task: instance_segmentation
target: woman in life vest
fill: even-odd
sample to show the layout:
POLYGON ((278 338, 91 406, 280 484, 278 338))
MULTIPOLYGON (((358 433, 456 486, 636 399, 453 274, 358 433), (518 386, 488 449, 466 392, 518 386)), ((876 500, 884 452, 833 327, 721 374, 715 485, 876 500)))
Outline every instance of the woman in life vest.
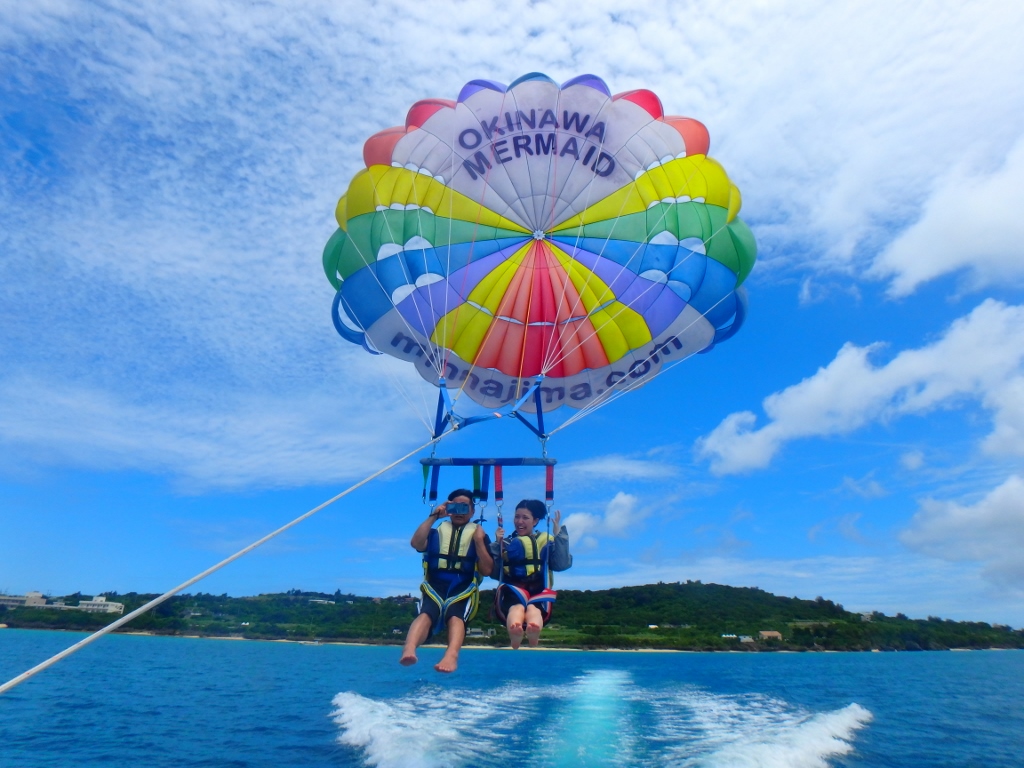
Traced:
POLYGON ((535 499, 526 499, 517 504, 513 519, 514 533, 505 539, 503 527, 496 530, 496 542, 491 544, 491 553, 495 559, 495 572, 491 575, 501 581, 496 594, 495 606, 497 615, 506 622, 512 648, 519 648, 525 633, 531 647, 538 644, 542 627, 550 620, 555 596, 551 572, 568 570, 572 564, 567 529, 560 525, 561 513, 556 511, 552 519, 552 536, 543 531, 535 532, 535 526, 548 515, 544 503, 535 499))
POLYGON ((411 538, 411 546, 423 555, 424 580, 422 584, 419 612, 409 628, 400 663, 406 666, 417 663, 416 650, 429 636, 443 627, 447 628, 448 642, 446 652, 435 668, 441 672, 453 672, 457 668, 458 656, 466 634, 466 623, 475 615, 478 605, 478 585, 483 575, 493 571, 493 560, 489 550, 490 541, 481 526, 471 522, 474 509, 471 490, 457 489, 449 494, 448 501, 436 507, 418 527, 411 538), (437 520, 443 521, 436 527, 432 527, 437 520))

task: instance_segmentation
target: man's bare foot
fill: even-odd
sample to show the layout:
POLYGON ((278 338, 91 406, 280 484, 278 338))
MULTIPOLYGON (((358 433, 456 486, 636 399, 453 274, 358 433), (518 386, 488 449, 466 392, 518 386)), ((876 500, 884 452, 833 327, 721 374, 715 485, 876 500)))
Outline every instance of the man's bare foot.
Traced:
POLYGON ((522 625, 515 625, 509 628, 509 634, 511 647, 514 649, 518 649, 521 645, 524 632, 522 625))
POLYGON ((527 625, 526 634, 530 646, 535 648, 538 644, 542 626, 531 623, 527 625))
POLYGON ((446 673, 454 672, 457 668, 457 656, 449 658, 449 657, 446 653, 442 658, 440 662, 436 664, 434 668, 439 672, 446 673))
POLYGON ((400 664, 404 666, 410 666, 416 664, 418 661, 415 651, 404 651, 399 661, 400 664))

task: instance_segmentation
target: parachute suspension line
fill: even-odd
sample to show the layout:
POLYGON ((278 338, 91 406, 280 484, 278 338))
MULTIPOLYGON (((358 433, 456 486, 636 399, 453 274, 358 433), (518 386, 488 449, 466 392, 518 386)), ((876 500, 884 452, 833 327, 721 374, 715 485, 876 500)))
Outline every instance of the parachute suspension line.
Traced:
MULTIPOLYGON (((390 298, 391 294, 387 290, 377 274, 375 269, 369 267, 370 264, 376 263, 376 259, 370 261, 367 256, 360 251, 358 251, 360 255, 367 264, 368 272, 372 275, 374 280, 382 292, 390 298)), ((413 338, 417 338, 419 335, 405 317, 401 313, 397 313, 402 322, 413 338)), ((341 290, 339 289, 334 306, 337 307, 340 299, 346 304, 346 313, 352 318, 352 314, 347 307, 348 303, 341 295, 341 290)), ((440 369, 438 368, 436 355, 431 355, 430 357, 434 368, 440 376, 440 369)), ((339 323, 335 310, 332 310, 332 317, 337 330, 339 323)), ((365 340, 365 329, 363 329, 364 337, 364 341, 363 346, 370 351, 365 340)), ((395 258, 402 259, 397 254, 389 258, 395 258)), ((403 270, 405 269, 403 262, 403 270)), ((339 334, 343 335, 339 330, 339 334)))
MULTIPOLYGON (((582 347, 591 339, 599 335, 604 326, 598 327, 592 323, 592 330, 588 333, 584 335, 577 335, 575 346, 564 348, 563 351, 574 352, 582 347)), ((639 293, 631 304, 625 304, 626 307, 632 309, 632 304, 636 304, 650 292, 658 289, 661 284, 651 281, 649 286, 639 293)), ((620 276, 627 269, 623 266, 619 273, 620 276)), ((553 364, 556 360, 550 360, 548 368, 553 364)), ((688 328, 693 325, 691 324, 686 327, 688 328)), ((715 306, 721 302, 716 302, 715 306)), ((701 315, 703 317, 705 313, 701 315)))
MULTIPOLYGON (((541 368, 540 375, 544 376, 551 366, 552 350, 554 345, 554 341, 557 334, 552 334, 547 343, 547 347, 541 357, 541 368)), ((469 375, 474 371, 477 366, 473 362, 465 361, 469 363, 470 367, 466 374, 462 379, 461 385, 455 399, 456 403, 469 381, 469 375)), ((489 178, 493 168, 489 165, 483 176, 485 184, 484 191, 484 195, 492 188, 489 183, 489 178)), ((485 334, 483 339, 480 343, 481 347, 486 344, 492 332, 495 328, 497 324, 492 320, 485 334)), ((539 431, 527 422, 523 417, 519 416, 517 412, 513 411, 513 415, 515 415, 530 429, 540 436, 543 434, 543 426, 539 431)), ((590 198, 593 194, 594 188, 594 184, 587 184, 587 202, 585 207, 589 206, 591 202, 590 198)), ((521 356, 519 372, 519 377, 520 381, 525 357, 525 335, 524 340, 523 351, 521 356)), ((502 198, 501 201, 514 211, 519 215, 526 214, 529 220, 528 211, 518 211, 502 198)), ((514 190, 516 186, 507 170, 504 170, 505 175, 514 190)), ((561 307, 564 301, 564 290, 558 292, 559 296, 559 302, 558 306, 561 307)), ((477 215, 477 226, 479 226, 479 219, 482 212, 482 207, 484 204, 484 199, 482 196, 481 201, 481 209, 477 215)), ((532 305, 533 295, 533 284, 531 283, 529 297, 529 301, 532 305)), ((447 351, 445 361, 447 361, 447 355, 451 354, 452 343, 447 345, 447 351)), ((572 166, 574 166, 579 162, 578 158, 574 158, 570 167, 570 174, 572 166)), ((530 182, 530 191, 533 192, 533 181, 531 175, 530 182)), ((460 312, 462 304, 455 310, 460 312)), ((531 194, 531 200, 537 197, 531 194)), ((526 312, 529 317, 529 305, 526 312)), ((587 277, 587 284, 589 284, 590 277, 587 277)), ((507 94, 510 96, 514 99, 514 94, 507 94)), ((557 163, 560 161, 556 158, 554 162, 557 163)), ((561 98, 561 92, 559 92, 559 101, 561 98)), ((538 404, 538 414, 541 410, 538 404)), ((552 182, 553 186, 555 182, 553 178, 552 182)), ((549 250, 552 246, 548 246, 549 250)), ((448 145, 453 147, 453 144, 448 145)))
MULTIPOLYGON (((460 377, 461 383, 455 396, 453 402, 457 402, 463 394, 470 379, 479 366, 473 361, 465 361, 469 366, 465 373, 460 377)), ((478 349, 484 347, 497 327, 496 316, 492 316, 492 319, 488 326, 480 343, 478 349)), ((474 417, 466 421, 471 422, 490 419, 492 416, 474 417)), ((456 312, 460 312, 465 303, 456 308, 456 312)), ((502 301, 499 301, 498 310, 502 308, 502 301)), ((519 379, 521 392, 522 379, 519 379)), ((520 364, 520 373, 522 370, 522 361, 520 364)), ((512 411, 519 407, 518 403, 512 411)), ((529 388, 526 394, 529 394, 529 388)), ((539 387, 539 379, 537 384, 539 387)))
POLYGON ((209 568, 147 603, 30 669, 0 685, 0 694, 4 693, 109 633, 159 605, 180 592, 238 559, 300 523, 397 466, 449 434, 434 438, 385 466, 331 498, 209 568))
MULTIPOLYGON (((448 406, 448 414, 445 418, 452 423, 454 428, 458 428, 482 421, 499 418, 505 415, 498 410, 490 415, 465 418, 457 417, 454 411, 454 405, 463 394, 471 376, 477 367, 475 361, 466 361, 470 367, 461 378, 461 383, 454 398, 450 398, 444 385, 444 378, 440 379, 442 392, 448 406)), ((520 400, 511 408, 510 413, 538 435, 542 435, 543 425, 540 432, 519 413, 519 409, 532 392, 538 391, 542 379, 538 378, 532 386, 524 393, 520 393, 520 400)), ((496 317, 493 317, 478 347, 484 346, 497 326, 496 317)), ((443 369, 447 364, 448 357, 453 354, 454 340, 445 339, 446 345, 446 352, 442 366, 443 369)), ((524 337, 519 369, 520 376, 515 377, 521 382, 526 348, 526 332, 524 328, 524 337)), ((484 203, 483 197, 477 212, 475 227, 479 229, 484 203)), ((484 176, 485 191, 491 188, 489 184, 489 177, 492 170, 489 166, 484 176)), ((533 284, 531 283, 527 312, 527 318, 533 297, 533 284)), ((464 288, 469 272, 467 268, 463 277, 463 294, 465 293, 464 288)), ((455 309, 458 314, 467 302, 465 302, 455 309)), ((438 421, 435 427, 435 436, 442 422, 438 421)), ((449 261, 451 252, 449 242, 449 261)), ((538 414, 540 400, 538 395, 538 414)), ((443 375, 439 370, 439 377, 443 375)))
MULTIPOLYGON (((488 163, 488 167, 483 176, 484 190, 479 202, 474 223, 474 231, 466 266, 472 262, 472 249, 477 241, 476 236, 481 225, 481 219, 485 208, 491 210, 486 203, 487 192, 493 189, 489 182, 492 168, 488 163)), ((453 402, 457 402, 469 381, 469 377, 477 367, 473 361, 465 360, 469 367, 461 378, 461 384, 453 402)), ((442 375, 450 357, 454 352, 454 339, 445 339, 445 353, 438 374, 442 375)), ((446 273, 450 275, 451 255, 451 234, 453 230, 453 217, 449 215, 449 235, 447 268, 446 273)), ((455 316, 449 326, 454 329, 457 325, 458 317, 467 302, 463 301, 455 309, 455 316)), ((469 278, 469 270, 465 268, 459 295, 466 296, 465 286, 469 278)), ((454 151, 455 139, 454 133, 448 144, 451 150, 449 157, 453 160, 458 156, 454 151)), ((493 320, 489 325, 480 346, 485 344, 495 326, 493 320)), ((499 202, 504 203, 508 209, 513 210, 512 206, 498 195, 499 202)), ((447 304, 448 296, 446 291, 445 298, 445 317, 449 313, 447 304)), ((449 195, 449 213, 453 204, 453 199, 449 195)), ((511 182, 506 170, 506 178, 511 182)), ((453 178, 456 171, 452 170, 453 178)), ((526 233, 524 228, 524 238, 526 233)))
MULTIPOLYGON (((448 199, 448 210, 444 213, 448 223, 445 270, 445 275, 451 275, 451 270, 454 224, 454 196, 449 192, 448 199)), ((453 190, 449 185, 454 179, 456 154, 455 149, 455 123, 452 127, 452 133, 448 142, 449 150, 449 160, 451 177, 445 184, 446 189, 453 190)), ((473 252, 479 228, 480 217, 482 210, 478 210, 475 226, 466 263, 467 268, 472 261, 473 252)), ((442 368, 446 369, 454 344, 454 339, 448 339, 446 332, 442 340, 445 352, 442 368)), ((444 291, 444 298, 443 313, 440 317, 447 318, 450 308, 448 303, 449 299, 449 291, 444 291)), ((468 269, 463 275, 463 283, 460 287, 460 296, 465 294, 465 286, 468 274, 468 269)), ((461 308, 461 304, 456 309, 455 322, 446 327, 457 327, 457 319, 461 308)))
MULTIPOLYGON (((543 361, 542 373, 546 373, 555 362, 552 355, 554 344, 554 340, 555 334, 552 334, 548 347, 544 354, 543 361)), ((587 185, 586 192, 586 201, 580 212, 587 210, 592 203, 592 195, 596 185, 593 181, 587 185)), ((582 299, 584 291, 577 291, 577 299, 573 301, 573 306, 568 311, 570 316, 574 316, 574 312, 577 311, 578 306, 582 299)), ((578 230, 573 248, 578 248, 580 240, 583 236, 583 225, 578 230)), ((591 271, 584 280, 584 288, 589 288, 591 279, 596 275, 591 271)), ((558 308, 559 310, 563 307, 564 290, 560 292, 558 308)), ((605 243, 599 256, 603 256, 604 249, 611 238, 611 230, 606 238, 605 243)), ((619 216, 626 205, 626 199, 624 198, 620 206, 619 216)), ((584 343, 580 342, 576 346, 571 352, 582 347, 584 343)), ((578 162, 578 158, 573 162, 573 166, 578 162)), ((633 136, 636 136, 639 131, 635 131, 633 136)), ((596 119, 600 119, 600 111, 596 119)), ((569 170, 571 175, 572 169, 569 170)), ((571 256, 570 259, 575 260, 571 256)))
MULTIPOLYGON (((444 370, 439 349, 430 338, 425 339, 432 350, 429 360, 438 376, 442 376, 444 370)), ((399 243, 400 251, 386 258, 398 258, 400 265, 407 284, 415 286, 415 282, 408 270, 405 260, 400 254, 404 253, 405 242, 399 243)), ((383 213, 383 220, 389 236, 392 241, 396 241, 396 235, 392 228, 386 209, 383 213)), ((392 294, 384 286, 377 274, 376 269, 369 269, 384 294, 392 300, 392 294)), ((412 327, 400 311, 398 314, 414 338, 421 336, 412 327)), ((428 327, 418 305, 413 302, 417 316, 422 327, 428 327)), ((378 187, 374 181, 374 199, 379 202, 382 198, 377 194, 378 187)), ((381 262, 376 253, 373 262, 367 261, 368 265, 372 263, 376 266, 381 262)), ((410 187, 415 191, 415 183, 410 187)))
MULTIPOLYGON (((412 412, 429 432, 430 426, 424 414, 428 412, 429 407, 425 401, 421 388, 419 394, 422 407, 418 407, 411 398, 406 388, 401 382, 394 371, 393 366, 396 361, 388 355, 383 354, 371 348, 366 340, 365 329, 363 329, 363 348, 380 358, 384 373, 390 381, 393 388, 407 404, 412 412)), ((341 332, 342 324, 337 313, 339 306, 343 301, 347 308, 348 301, 343 298, 340 289, 336 294, 332 307, 332 317, 335 327, 344 338, 349 338, 341 332)), ((346 314, 355 321, 350 311, 346 308, 346 314)))
MULTIPOLYGON (((482 177, 483 181, 483 193, 480 197, 479 203, 474 224, 474 235, 472 242, 475 246, 476 240, 476 235, 481 225, 481 218, 485 208, 494 211, 495 209, 487 205, 486 199, 488 192, 495 188, 491 186, 490 181, 491 174, 494 169, 488 162, 488 166, 482 177)), ((524 229, 523 235, 526 236, 526 227, 521 223, 514 220, 521 216, 522 212, 515 209, 511 203, 507 201, 498 194, 497 196, 500 203, 504 204, 508 210, 515 213, 515 218, 509 219, 524 229)), ((469 368, 462 379, 462 383, 455 399, 457 400, 462 393, 469 380, 470 376, 477 367, 473 361, 466 360, 465 362, 469 364, 469 368)), ((487 342, 496 324, 493 317, 477 349, 482 348, 487 342)), ((444 363, 442 367, 446 364, 450 355, 454 353, 454 340, 445 339, 446 343, 446 353, 444 357, 444 363)), ((462 309, 469 301, 464 301, 455 309, 456 315, 449 327, 457 327, 457 321, 462 309)), ((463 283, 459 294, 468 299, 465 290, 465 285, 469 278, 469 270, 466 269, 463 274, 463 283)), ((504 166, 499 163, 510 186, 515 190, 515 185, 504 166)), ((452 154, 453 158, 457 156, 454 151, 454 135, 453 140, 449 145, 453 150, 452 154)), ((502 107, 504 107, 504 100, 508 96, 503 94, 502 107)), ((467 267, 471 261, 471 257, 467 261, 467 267)), ((449 257, 451 252, 449 242, 449 257)), ((508 219, 507 215, 502 217, 508 219)), ((455 124, 452 125, 454 130, 455 124)))
MULTIPOLYGON (((550 352, 553 345, 553 337, 544 356, 544 365, 542 372, 546 373, 555 362, 550 352)), ((594 337, 597 333, 598 329, 594 328, 584 339, 578 339, 576 346, 568 351, 573 352, 582 347, 584 343, 594 337)), ((612 238, 614 227, 607 235, 601 250, 597 255, 601 257, 612 238)), ((618 272, 612 282, 614 283, 627 269, 628 260, 625 264, 621 264, 618 272)), ((697 169, 693 168, 682 186, 687 186, 691 180, 697 175, 697 169)), ((668 210, 661 211, 659 224, 663 224, 668 216, 668 210)), ((718 234, 725 227, 723 227, 714 232, 704 241, 706 247, 706 242, 718 234)), ((582 230, 577 234, 574 246, 578 248, 580 240, 582 237, 582 230)), ((638 243, 633 255, 635 256, 647 243, 638 243)), ((641 295, 637 297, 637 301, 645 295, 648 291, 653 289, 656 284, 652 284, 649 288, 645 289, 641 295)), ((626 198, 623 198, 619 211, 620 216, 626 205, 626 198)), ((570 315, 578 308, 578 302, 574 302, 573 307, 570 308, 570 315)), ((588 287, 591 279, 589 274, 584 284, 588 287)), ((592 185, 588 187, 588 200, 587 205, 583 208, 589 207, 589 193, 592 185)), ((561 307, 562 296, 560 296, 559 302, 559 307, 561 307)), ((579 299, 582 300, 582 292, 579 299)), ((688 255, 684 260, 689 259, 688 255)))
MULTIPOLYGON (((581 409, 551 432, 553 434, 561 430, 611 403, 638 388, 641 383, 609 390, 609 396, 587 407, 581 409)), ((685 361, 702 350, 694 350, 685 356, 663 367, 655 374, 644 381, 646 383, 664 374, 685 361)), ((653 357, 653 353, 641 362, 647 362, 653 357)), ((714 308, 720 302, 716 302, 709 310, 714 308)))
MULTIPOLYGON (((550 337, 542 359, 542 374, 546 374, 555 361, 554 356, 555 340, 556 336, 560 337, 558 333, 553 333, 550 337)), ((585 203, 580 212, 589 208, 592 203, 592 196, 596 185, 593 181, 586 186, 586 198, 585 203)), ((555 315, 557 323, 557 318, 565 305, 565 293, 564 286, 558 293, 558 302, 555 315)), ((581 301, 583 292, 577 292, 578 298, 573 302, 573 306, 568 309, 569 317, 573 316, 573 312, 581 301)), ((571 175, 576 165, 580 162, 578 157, 574 157, 574 159, 571 163, 566 178, 571 175)), ((577 235, 574 247, 578 247, 582 234, 582 227, 579 227, 580 231, 577 235)), ((589 287, 590 275, 584 280, 584 288, 589 287)), ((571 282, 571 278, 567 270, 566 279, 571 282)), ((554 226, 553 219, 550 226, 554 226)), ((578 344, 576 349, 583 345, 578 344)), ((557 247, 552 244, 551 248, 557 247)), ((559 97, 561 99, 561 91, 559 97)))
MULTIPOLYGON (((591 405, 581 409, 575 414, 569 418, 550 433, 552 435, 627 394, 640 385, 609 389, 610 395, 591 405)), ((646 383, 664 374, 703 350, 696 350, 670 364, 664 366, 655 374, 644 381, 646 383)), ((726 298, 724 297, 708 308, 707 312, 701 313, 698 317, 703 317, 721 303, 726 298)), ((643 362, 651 360, 658 350, 654 351, 643 362)), ((692 321, 687 329, 693 325, 692 321)))
MULTIPOLYGON (((531 270, 529 291, 527 297, 527 302, 521 347, 518 371, 516 378, 522 381, 528 339, 529 335, 529 327, 528 323, 533 305, 534 293, 536 286, 536 281, 533 277, 537 270, 536 258, 535 256, 531 270)), ((536 245, 526 246, 531 250, 535 249, 536 245)))
MULTIPOLYGON (((515 378, 519 381, 518 400, 506 413, 502 413, 500 409, 487 416, 463 418, 456 417, 454 413, 454 402, 450 403, 449 411, 451 419, 458 419, 456 428, 492 418, 499 418, 505 415, 510 415, 516 418, 539 437, 545 437, 543 425, 543 413, 540 396, 540 387, 543 376, 538 377, 524 393, 521 386, 524 379, 522 374, 525 363, 527 329, 524 328, 523 342, 520 356, 519 373, 515 378), (534 396, 538 425, 535 426, 521 414, 520 409, 531 396, 534 396)), ((469 363, 470 367, 468 372, 462 379, 462 383, 456 396, 455 401, 463 394, 470 375, 477 367, 475 363, 469 363)), ((526 317, 530 317, 530 310, 532 306, 534 285, 531 281, 527 304, 526 317)), ((486 343, 497 324, 492 319, 481 343, 481 347, 486 343)))
MULTIPOLYGON (((558 156, 553 150, 549 156, 547 177, 550 181, 550 187, 543 190, 544 195, 539 199, 548 201, 548 209, 543 211, 543 201, 540 205, 542 209, 539 213, 537 221, 538 228, 546 232, 552 227, 556 203, 558 197, 556 193, 558 156)), ((560 109, 561 89, 555 99, 554 109, 556 116, 560 109)), ((532 174, 531 176, 531 187, 532 185, 532 174)))
MULTIPOLYGON (((588 341, 598 334, 600 329, 593 327, 590 333, 582 338, 577 336, 576 345, 566 351, 574 352, 582 347, 588 341)), ((613 283, 628 270, 627 265, 647 243, 637 243, 633 255, 625 264, 621 264, 617 273, 610 283, 613 283)), ((547 371, 556 361, 550 353, 553 346, 553 337, 548 349, 545 353, 543 373, 547 371)), ((595 255, 602 257, 613 236, 614 228, 612 228, 606 236, 600 252, 595 255)), ((652 282, 650 286, 638 295, 632 303, 635 304, 659 284, 652 282)), ((579 298, 569 309, 570 316, 578 310, 579 301, 582 301, 582 293, 579 293, 579 298)), ((667 217, 667 210, 661 212, 658 224, 664 224, 667 217)), ((618 215, 620 217, 625 207, 627 198, 623 198, 618 215)), ((697 174, 695 168, 686 179, 684 186, 697 174)), ((585 281, 585 286, 588 287, 594 273, 590 272, 585 281)), ((579 243, 582 236, 582 232, 577 235, 574 247, 579 247, 579 243)), ((708 239, 717 235, 716 230, 708 239)), ((626 307, 633 308, 628 303, 626 307)), ((684 261, 691 257, 687 256, 684 261)), ((559 301, 564 295, 564 291, 559 301)))
MULTIPOLYGON (((634 387, 617 387, 609 388, 607 397, 597 400, 589 406, 583 408, 552 431, 552 434, 566 427, 607 404, 617 399, 623 394, 630 392, 634 387)), ((645 383, 652 380, 684 361, 697 352, 704 350, 697 350, 673 363, 663 367, 659 372, 646 379, 645 383)), ((728 297, 724 296, 698 315, 702 319, 728 297)), ((712 232, 704 242, 708 242, 725 230, 727 224, 724 224, 712 232)), ((656 355, 658 350, 656 349, 640 362, 648 362, 656 355)), ((696 318, 683 330, 688 330, 696 322, 696 318)), ((587 338, 591 338, 596 334, 597 328, 587 338)), ((650 288, 645 289, 644 293, 653 288, 653 283, 650 288)), ((621 274, 625 267, 618 273, 621 274)))
POLYGON ((429 420, 429 405, 425 396, 423 387, 417 387, 416 389, 420 402, 419 407, 409 395, 408 391, 395 372, 394 366, 398 361, 389 355, 379 355, 383 369, 392 386, 406 402, 416 417, 423 425, 429 434, 433 432, 429 420))

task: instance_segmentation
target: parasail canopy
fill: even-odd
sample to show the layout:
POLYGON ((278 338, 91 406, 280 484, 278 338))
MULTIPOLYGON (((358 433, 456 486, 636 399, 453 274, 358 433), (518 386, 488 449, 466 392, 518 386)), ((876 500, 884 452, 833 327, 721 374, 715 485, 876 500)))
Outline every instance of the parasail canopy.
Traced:
POLYGON ((466 84, 456 100, 426 99, 411 106, 404 125, 377 132, 364 145, 365 168, 356 175, 336 207, 338 228, 323 251, 324 270, 335 289, 334 322, 341 336, 372 351, 409 361, 432 384, 462 391, 489 409, 514 402, 541 377, 540 395, 523 405, 524 409, 586 408, 650 380, 664 367, 731 337, 744 321, 745 299, 740 285, 753 267, 757 247, 749 228, 737 217, 741 195, 720 164, 708 156, 709 132, 695 119, 665 116, 658 96, 646 89, 612 95, 603 80, 587 74, 560 85, 536 72, 507 86, 480 79, 466 84))

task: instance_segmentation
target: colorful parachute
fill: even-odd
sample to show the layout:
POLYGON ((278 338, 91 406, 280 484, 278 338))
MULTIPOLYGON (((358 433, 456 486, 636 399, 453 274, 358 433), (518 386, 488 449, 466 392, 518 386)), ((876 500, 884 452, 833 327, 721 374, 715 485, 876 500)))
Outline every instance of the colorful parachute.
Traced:
POLYGON ((757 249, 749 228, 737 217, 741 195, 718 163, 707 156, 709 137, 703 125, 689 118, 664 116, 659 98, 646 89, 611 95, 603 80, 586 74, 559 85, 542 74, 529 74, 507 86, 479 79, 466 84, 456 102, 432 98, 412 105, 404 126, 383 130, 366 141, 363 153, 367 168, 356 175, 335 211, 339 226, 323 252, 324 270, 337 291, 333 319, 341 336, 368 349, 409 361, 433 384, 461 390, 489 409, 510 402, 542 376, 543 409, 590 406, 614 392, 639 386, 668 365, 732 336, 742 323, 746 305, 740 285, 753 266, 757 249))

